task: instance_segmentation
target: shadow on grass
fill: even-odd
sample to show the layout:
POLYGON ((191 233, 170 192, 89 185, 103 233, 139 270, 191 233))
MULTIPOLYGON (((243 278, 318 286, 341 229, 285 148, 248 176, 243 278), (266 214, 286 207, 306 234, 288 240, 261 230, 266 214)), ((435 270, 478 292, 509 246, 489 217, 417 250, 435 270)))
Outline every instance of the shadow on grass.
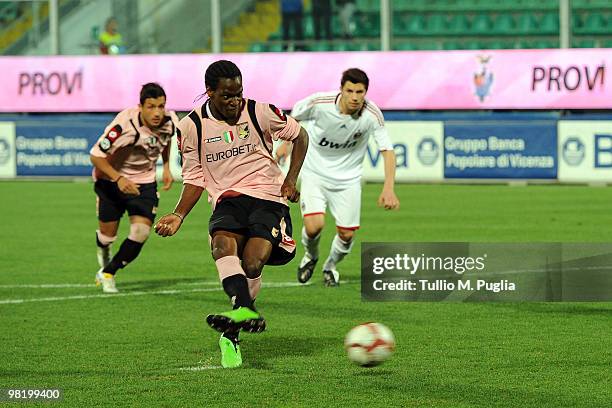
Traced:
POLYGON ((337 339, 333 337, 301 337, 276 335, 272 337, 264 336, 258 338, 244 335, 241 337, 244 342, 244 353, 251 353, 256 352, 258 356, 257 360, 250 361, 249 367, 259 369, 269 369, 274 360, 281 358, 302 357, 307 357, 319 354, 323 354, 330 348, 337 348, 337 339))

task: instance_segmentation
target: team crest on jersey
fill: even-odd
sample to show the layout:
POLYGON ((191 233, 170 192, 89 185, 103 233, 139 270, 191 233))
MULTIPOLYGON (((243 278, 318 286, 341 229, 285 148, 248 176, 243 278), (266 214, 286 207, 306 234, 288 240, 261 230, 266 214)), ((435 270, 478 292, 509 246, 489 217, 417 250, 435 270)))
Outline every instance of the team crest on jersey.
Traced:
POLYGON ((244 122, 246 123, 241 123, 237 124, 238 132, 238 137, 243 140, 249 137, 249 132, 248 123, 244 122))
POLYGON ((357 139, 361 138, 362 134, 363 136, 362 132, 358 131, 357 133, 353 135, 353 139, 357 140, 357 139))
POLYGON ((287 120, 286 114, 280 109, 275 106, 271 104, 269 105, 271 109, 281 120, 286 122, 287 120))

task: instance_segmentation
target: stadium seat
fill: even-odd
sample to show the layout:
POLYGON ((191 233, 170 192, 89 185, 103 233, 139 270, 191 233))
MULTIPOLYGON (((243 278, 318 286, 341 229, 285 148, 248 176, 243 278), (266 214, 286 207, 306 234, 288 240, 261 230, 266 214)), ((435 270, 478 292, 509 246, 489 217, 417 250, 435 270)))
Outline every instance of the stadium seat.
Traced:
POLYGON ((510 47, 505 42, 497 40, 496 40, 486 44, 487 49, 505 49, 510 47))
POLYGON ((418 50, 441 50, 442 48, 442 43, 438 41, 425 41, 418 44, 417 47, 418 50))
POLYGON ((494 23, 493 32, 494 32, 500 35, 506 35, 513 34, 515 29, 515 22, 513 16, 510 14, 499 14, 494 23))
POLYGON ((443 46, 443 49, 448 50, 454 50, 461 49, 461 48, 460 44, 454 41, 445 41, 442 46, 443 46))
POLYGON ((585 34, 600 34, 612 31, 608 27, 607 21, 604 17, 600 11, 589 13, 584 21, 583 27, 580 31, 585 34))
POLYGON ((412 35, 423 35, 425 32, 425 21, 423 17, 419 15, 413 15, 410 19, 406 27, 406 32, 412 35))
POLYGON ((357 17, 357 20, 355 32, 355 36, 360 37, 376 37, 380 36, 380 22, 378 14, 368 13, 364 13, 357 17))
POLYGON ((517 31, 522 34, 533 34, 537 33, 537 22, 534 16, 530 13, 524 13, 519 16, 517 23, 517 31))
POLYGON ((477 41, 469 41, 464 43, 462 48, 464 49, 473 50, 486 49, 487 47, 477 41))
POLYGON ((380 10, 380 5, 379 0, 357 0, 356 3, 356 9, 362 12, 374 12, 378 13, 380 10))
POLYGON ((427 26, 426 24, 428 34, 435 35, 445 34, 447 30, 446 29, 446 16, 439 14, 433 14, 428 17, 427 22, 427 26))
POLYGON ((571 16, 572 24, 572 31, 575 32, 579 31, 582 27, 582 15, 577 12, 572 12, 571 16))
POLYGON ((408 35, 407 28, 408 18, 408 14, 394 13, 392 21, 392 34, 397 36, 401 36, 408 35))
POLYGON ((540 22, 539 26, 539 30, 541 34, 559 34, 559 17, 558 13, 552 12, 544 14, 540 22))
POLYGON ((316 42, 309 47, 311 51, 322 52, 330 51, 332 48, 328 43, 323 41, 318 41, 320 42, 316 42))
POLYGON ((249 47, 249 52, 264 52, 266 51, 266 47, 264 44, 260 43, 252 43, 249 47))
POLYGON ((281 44, 269 44, 267 47, 267 51, 270 52, 283 52, 283 45, 281 44))
POLYGON ((488 14, 479 14, 474 17, 472 22, 471 31, 477 34, 490 34, 492 27, 491 19, 488 14))
POLYGON ((574 41, 573 42, 572 47, 575 48, 596 48, 596 41, 593 39, 588 38, 586 39, 578 39, 574 41))
POLYGON ((532 45, 533 48, 542 49, 558 48, 557 44, 551 41, 543 40, 536 40, 532 45))
POLYGON ((463 34, 469 31, 469 26, 470 26, 468 18, 465 14, 456 14, 448 21, 448 32, 451 34, 463 34))
POLYGON ((407 42, 403 41, 405 42, 398 42, 394 44, 393 49, 398 50, 415 50, 418 48, 411 42, 407 42))
POLYGON ((305 15, 303 19, 303 28, 304 38, 309 39, 310 39, 314 38, 314 24, 312 16, 308 15, 305 15))

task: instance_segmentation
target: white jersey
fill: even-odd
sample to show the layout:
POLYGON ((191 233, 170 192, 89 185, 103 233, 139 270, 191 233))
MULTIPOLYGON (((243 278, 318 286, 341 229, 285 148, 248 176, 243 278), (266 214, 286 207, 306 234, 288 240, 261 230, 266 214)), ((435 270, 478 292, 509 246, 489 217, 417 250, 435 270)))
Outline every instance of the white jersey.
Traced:
POLYGON ((302 122, 309 135, 309 144, 307 154, 301 171, 302 175, 310 173, 334 183, 347 183, 360 182, 364 158, 367 151, 369 137, 373 136, 380 150, 394 150, 384 124, 384 119, 381 111, 374 103, 366 99, 364 106, 361 111, 353 115, 341 114, 339 106, 340 94, 336 91, 316 93, 296 103, 290 115, 302 122))

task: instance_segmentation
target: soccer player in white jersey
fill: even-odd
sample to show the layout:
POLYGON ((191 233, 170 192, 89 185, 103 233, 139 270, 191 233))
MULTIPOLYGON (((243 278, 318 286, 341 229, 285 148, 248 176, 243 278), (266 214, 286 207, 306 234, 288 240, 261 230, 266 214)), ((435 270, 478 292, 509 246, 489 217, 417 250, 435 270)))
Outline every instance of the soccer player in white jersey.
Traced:
MULTIPOLYGON (((302 242, 305 248, 305 254, 298 268, 298 281, 304 283, 310 279, 319 258, 319 243, 325 220, 325 212, 328 205, 335 220, 337 232, 333 240, 329 255, 323 265, 323 277, 325 286, 337 286, 339 282, 338 264, 351 250, 355 236, 355 232, 360 226, 361 186, 362 166, 370 137, 374 137, 383 158, 385 179, 383 188, 378 200, 378 205, 389 210, 399 208, 400 203, 394 191, 396 160, 380 109, 371 101, 366 99, 369 83, 366 73, 356 67, 343 72, 340 91, 316 93, 296 103, 291 113, 293 117, 304 124, 310 139, 308 152, 301 171, 301 208, 303 219, 302 242)), ((289 146, 285 143, 277 149, 277 161, 282 162, 289 154, 289 146)))

